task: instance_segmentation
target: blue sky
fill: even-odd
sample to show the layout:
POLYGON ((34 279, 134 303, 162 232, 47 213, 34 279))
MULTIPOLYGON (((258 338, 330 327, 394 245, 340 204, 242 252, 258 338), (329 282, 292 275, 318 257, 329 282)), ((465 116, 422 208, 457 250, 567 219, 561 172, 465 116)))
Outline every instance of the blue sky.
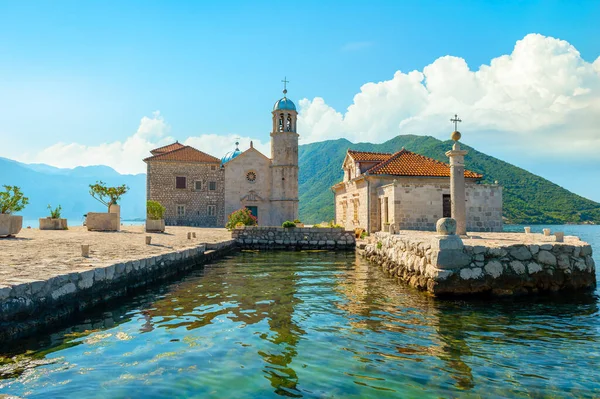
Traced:
MULTIPOLYGON (((397 1, 341 2, 306 1, 284 2, 126 1, 54 2, 0 1, 0 156, 32 162, 44 162, 62 166, 87 163, 91 156, 79 158, 75 155, 114 150, 115 155, 97 158, 124 172, 139 171, 139 157, 135 151, 137 166, 118 159, 124 148, 142 147, 177 138, 220 156, 237 136, 255 140, 268 149, 271 105, 281 96, 281 78, 289 77, 289 95, 301 109, 303 142, 340 137, 377 143, 400 133, 428 134, 445 139, 451 129, 449 115, 462 111, 464 141, 490 154, 533 171, 590 198, 600 201, 600 189, 586 183, 600 172, 597 149, 600 121, 593 113, 600 97, 600 23, 600 1, 461 2, 397 1), (505 106, 507 99, 500 99, 496 110, 508 120, 543 120, 538 124, 505 125, 493 118, 464 105, 465 98, 456 103, 439 100, 443 88, 426 100, 430 107, 418 107, 410 100, 415 93, 404 86, 404 75, 416 70, 424 75, 421 86, 438 81, 452 93, 463 95, 462 79, 452 80, 462 59, 473 74, 496 58, 514 53, 518 42, 523 40, 520 65, 538 65, 530 73, 547 77, 522 96, 549 91, 577 102, 576 111, 563 114, 557 102, 541 103, 528 110, 526 96, 521 99, 525 107, 505 106), (557 137, 566 131, 580 144, 563 154, 564 145, 557 137), (561 62, 566 51, 559 39, 576 49, 580 59, 561 62), (580 80, 547 89, 551 82, 574 74, 580 80), (558 109, 554 116, 540 114, 544 108, 558 109), (582 120, 578 112, 588 115, 582 127, 570 122, 582 120), (334 121, 326 118, 338 112, 344 122, 334 121), (371 112, 373 107, 387 109, 388 115, 371 112), (366 101, 375 93, 384 103, 366 101), (138 132, 138 137, 127 147, 125 142, 138 132), (347 112, 353 103, 360 112, 347 112), (523 41, 530 33, 542 35, 523 41), (579 76, 582 62, 587 70, 579 76)), ((506 74, 496 67, 494 85, 506 74)))

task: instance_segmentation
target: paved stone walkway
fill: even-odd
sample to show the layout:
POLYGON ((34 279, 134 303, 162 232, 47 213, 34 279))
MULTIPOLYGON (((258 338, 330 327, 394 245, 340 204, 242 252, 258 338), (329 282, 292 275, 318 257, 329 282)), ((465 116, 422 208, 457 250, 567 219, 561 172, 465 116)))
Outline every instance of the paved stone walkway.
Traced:
POLYGON ((0 286, 15 284, 36 280, 45 280, 54 276, 113 264, 194 247, 206 243, 214 243, 231 240, 231 233, 225 229, 219 228, 166 227, 166 233, 146 233, 143 226, 123 226, 121 232, 88 232, 85 227, 77 226, 64 230, 56 231, 32 229, 23 229, 15 238, 0 238, 0 286), (90 257, 84 259, 81 255, 81 244, 90 244, 90 257), (191 240, 187 239, 187 232, 196 232, 196 238, 191 240), (148 235, 152 236, 152 245, 145 245, 145 238, 148 235))

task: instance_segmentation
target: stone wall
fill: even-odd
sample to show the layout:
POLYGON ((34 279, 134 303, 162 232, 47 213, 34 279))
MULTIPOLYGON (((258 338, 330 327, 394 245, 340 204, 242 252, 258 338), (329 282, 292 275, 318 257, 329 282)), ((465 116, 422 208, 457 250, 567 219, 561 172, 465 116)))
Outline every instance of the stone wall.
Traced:
POLYGON ((236 243, 233 240, 179 251, 117 264, 57 276, 47 280, 30 282, 9 286, 0 286, 0 342, 28 335, 47 327, 99 303, 127 295, 132 290, 178 274, 217 257, 232 250, 236 243))
POLYGON ((504 246, 488 245, 464 245, 462 240, 456 235, 449 239, 433 235, 392 235, 380 232, 375 234, 361 253, 371 261, 382 266, 385 271, 402 282, 437 296, 452 295, 481 294, 504 295, 591 289, 596 286, 595 266, 590 245, 576 239, 571 239, 566 243, 553 242, 530 244, 517 244, 504 246))
POLYGON ((355 240, 353 232, 340 228, 303 228, 261 227, 247 226, 243 228, 232 230, 232 237, 236 242, 238 246, 244 249, 287 249, 291 250, 310 249, 353 249, 355 246, 355 240))
POLYGON ((214 227, 221 227, 225 225, 224 193, 225 188, 224 181, 224 173, 219 162, 213 163, 162 161, 147 161, 147 199, 160 202, 166 209, 164 218, 167 225, 214 227), (182 189, 176 188, 176 177, 186 177, 186 188, 182 189), (183 205, 185 209, 185 216, 177 216, 177 205, 183 205), (215 206, 215 216, 209 215, 209 206, 215 206), (209 190, 209 182, 216 182, 216 190, 209 190), (196 190, 196 181, 201 183, 201 190, 196 190))

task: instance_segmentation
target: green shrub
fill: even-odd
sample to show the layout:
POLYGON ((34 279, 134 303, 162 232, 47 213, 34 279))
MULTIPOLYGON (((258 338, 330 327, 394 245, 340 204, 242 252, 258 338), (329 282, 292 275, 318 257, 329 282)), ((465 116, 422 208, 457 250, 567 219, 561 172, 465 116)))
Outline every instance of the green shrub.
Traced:
POLYGON ((52 208, 50 204, 46 208, 50 210, 50 217, 53 219, 57 219, 61 218, 61 211, 62 209, 60 205, 54 209, 52 208))
POLYGON ((157 201, 156 201, 151 200, 147 201, 147 215, 148 219, 153 220, 159 220, 163 219, 166 208, 161 204, 157 201))
POLYGON ((296 224, 293 222, 288 220, 288 221, 283 222, 282 227, 287 228, 291 228, 296 227, 296 224))
POLYGON ((22 210, 29 203, 29 199, 21 192, 19 187, 13 186, 4 185, 5 191, 0 192, 0 214, 10 214, 18 212, 22 210))
POLYGON ((296 224, 301 223, 300 219, 295 219, 292 221, 296 224))
POLYGON ((360 239, 363 239, 369 236, 368 232, 364 231, 360 234, 360 239))
POLYGON ((107 187, 105 183, 101 181, 97 181, 96 184, 90 185, 90 195, 95 199, 104 205, 110 210, 110 205, 117 205, 117 203, 120 199, 130 188, 124 184, 120 186, 114 187, 107 187))
POLYGON ((250 226, 257 225, 257 218, 252 215, 251 211, 247 208, 242 208, 231 213, 228 217, 227 223, 225 227, 230 230, 237 227, 240 223, 246 226, 250 226))
POLYGON ((382 243, 383 242, 379 241, 377 243, 377 249, 381 249, 382 247, 382 243))

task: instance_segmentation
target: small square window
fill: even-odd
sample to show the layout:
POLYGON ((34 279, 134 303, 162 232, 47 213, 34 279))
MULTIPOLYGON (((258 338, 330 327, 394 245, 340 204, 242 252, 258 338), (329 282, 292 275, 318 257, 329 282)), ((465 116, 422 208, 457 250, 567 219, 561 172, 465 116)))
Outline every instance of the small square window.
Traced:
POLYGON ((186 181, 186 177, 178 177, 180 176, 176 177, 176 188, 179 189, 185 189, 187 186, 186 181))
POLYGON ((216 165, 211 165, 211 170, 214 171, 217 169, 216 165))
POLYGON ((202 189, 202 182, 200 181, 195 181, 195 190, 199 191, 200 190, 202 189))
POLYGON ((216 182, 209 182, 209 190, 211 191, 215 191, 216 189, 216 182))
POLYGON ((216 214, 216 206, 214 205, 208 205, 207 212, 208 210, 208 216, 215 216, 216 214))
POLYGON ((177 205, 177 215, 178 217, 182 217, 185 216, 185 206, 183 205, 177 205))

